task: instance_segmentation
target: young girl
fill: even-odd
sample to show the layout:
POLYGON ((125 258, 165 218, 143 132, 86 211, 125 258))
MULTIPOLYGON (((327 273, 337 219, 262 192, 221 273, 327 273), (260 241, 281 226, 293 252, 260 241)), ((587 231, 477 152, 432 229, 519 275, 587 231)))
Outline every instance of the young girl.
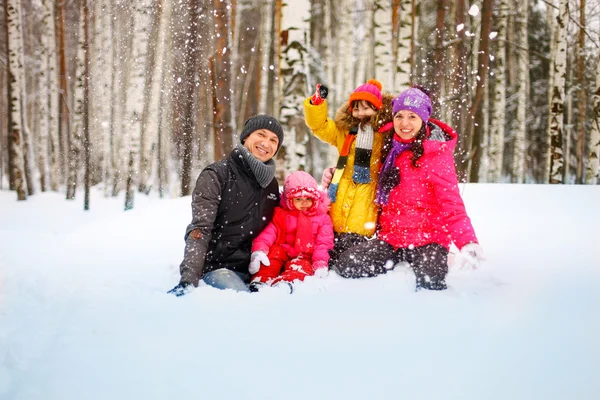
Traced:
POLYGON ((448 271, 448 249, 452 241, 460 249, 463 256, 475 262, 482 261, 484 257, 459 192, 453 154, 458 135, 452 128, 440 121, 430 118, 432 112, 431 99, 421 88, 410 88, 393 100, 393 123, 395 132, 393 146, 386 159, 380 175, 376 201, 382 206, 377 239, 355 247, 352 254, 344 254, 344 259, 339 261, 348 276, 359 277, 373 274, 373 268, 382 267, 388 260, 408 262, 416 275, 416 289, 446 290, 445 278, 448 271))
POLYGON ((329 250, 333 249, 333 230, 331 220, 327 213, 330 202, 325 192, 319 190, 316 180, 305 171, 298 171, 289 175, 286 179, 279 207, 275 208, 273 219, 267 226, 253 241, 249 272, 253 275, 250 287, 254 292, 262 285, 272 285, 283 284, 292 292, 291 283, 297 280, 303 281, 306 276, 326 277, 328 272, 329 250))
POLYGON ((386 139, 392 135, 384 132, 391 129, 391 104, 392 96, 381 92, 381 83, 374 79, 357 87, 350 96, 348 101, 338 109, 334 120, 328 118, 328 104, 323 98, 326 93, 319 84, 315 94, 304 101, 305 122, 317 138, 336 147, 339 153, 339 157, 331 183, 328 188, 328 193, 332 203, 330 213, 335 234, 335 248, 331 255, 330 265, 335 268, 338 257, 353 246, 366 240, 375 233, 379 207, 374 203, 379 172, 383 158, 386 139))

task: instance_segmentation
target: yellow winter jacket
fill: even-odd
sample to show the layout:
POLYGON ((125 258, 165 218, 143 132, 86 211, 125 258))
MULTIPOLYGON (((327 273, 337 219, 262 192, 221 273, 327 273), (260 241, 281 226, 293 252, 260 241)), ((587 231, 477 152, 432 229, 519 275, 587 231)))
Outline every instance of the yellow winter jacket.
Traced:
MULTIPOLYGON (((354 167, 356 140, 352 145, 349 152, 348 159, 339 184, 336 197, 336 202, 332 203, 330 213, 335 233, 354 233, 369 237, 375 233, 379 209, 375 202, 377 183, 382 162, 382 153, 387 137, 391 135, 393 130, 382 133, 376 131, 391 120, 391 95, 383 94, 384 104, 381 111, 372 119, 375 133, 374 134, 370 170, 371 183, 362 184, 355 183, 352 178, 354 167)), ((327 101, 317 106, 310 104, 310 98, 307 98, 304 103, 305 122, 314 135, 321 140, 336 147, 340 153, 346 136, 354 122, 356 126, 357 122, 348 112, 347 103, 338 109, 335 117, 335 121, 327 117, 328 113, 327 101)))

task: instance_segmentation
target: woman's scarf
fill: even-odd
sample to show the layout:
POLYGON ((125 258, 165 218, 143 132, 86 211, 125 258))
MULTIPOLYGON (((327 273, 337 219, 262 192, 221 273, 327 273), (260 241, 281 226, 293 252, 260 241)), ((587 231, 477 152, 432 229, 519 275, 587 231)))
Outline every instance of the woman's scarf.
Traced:
POLYGON ((410 149, 412 142, 403 142, 398 140, 394 137, 392 149, 390 151, 385 161, 382 169, 380 173, 377 190, 375 202, 381 205, 387 205, 389 200, 389 195, 392 189, 400 183, 400 172, 398 168, 395 164, 396 159, 403 151, 410 149))

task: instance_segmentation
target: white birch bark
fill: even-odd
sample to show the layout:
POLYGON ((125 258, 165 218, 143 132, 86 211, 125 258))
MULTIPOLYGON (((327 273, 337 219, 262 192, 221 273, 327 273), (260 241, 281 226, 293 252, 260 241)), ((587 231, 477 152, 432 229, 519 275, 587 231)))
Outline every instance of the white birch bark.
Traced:
POLYGON ((349 87, 353 88, 366 81, 368 76, 372 77, 374 73, 374 61, 373 10, 371 6, 364 0, 356 0, 356 7, 352 13, 352 23, 350 31, 350 36, 352 39, 351 53, 348 64, 351 69, 349 87))
POLYGON ((17 191, 17 196, 18 200, 26 200, 27 197, 24 173, 24 163, 22 143, 23 130, 22 121, 23 107, 22 102, 24 94, 24 76, 23 53, 21 19, 21 5, 19 0, 5 0, 4 4, 6 21, 7 35, 9 95, 9 113, 8 118, 9 148, 11 163, 9 169, 12 174, 13 190, 17 191))
MULTIPOLYGON (((167 50, 167 38, 169 34, 169 29, 168 27, 171 16, 172 7, 170 1, 164 1, 160 3, 161 10, 158 25, 154 28, 158 30, 157 40, 155 44, 155 58, 152 73, 153 77, 151 86, 148 93, 148 114, 143 127, 146 131, 147 139, 149 148, 147 170, 151 176, 154 172, 154 162, 157 145, 161 131, 160 127, 163 107, 161 103, 162 92, 169 90, 164 86, 163 77, 165 69, 165 63, 168 61, 166 56, 167 50)), ((140 182, 146 182, 142 180, 143 175, 140 172, 140 182)), ((151 189, 148 186, 146 193, 151 189)), ((150 180, 149 176, 146 180, 150 180)))
POLYGON ((400 0, 399 21, 400 21, 399 34, 397 53, 397 58, 396 71, 394 78, 393 93, 399 93, 408 87, 411 81, 412 63, 412 53, 414 33, 413 19, 412 0, 400 0))
POLYGON ((374 35, 375 71, 374 75, 382 84, 384 91, 392 91, 394 87, 394 68, 395 55, 391 46, 393 42, 392 37, 393 32, 392 28, 392 16, 391 1, 387 0, 379 0, 375 1, 374 20, 374 35))
POLYGON ((507 20, 508 4, 507 0, 501 0, 499 4, 497 26, 498 37, 497 52, 495 57, 496 65, 494 72, 495 79, 494 100, 494 105, 490 131, 489 166, 488 177, 490 182, 500 182, 502 168, 504 144, 505 124, 506 94, 506 58, 507 20))
POLYGON ((566 36, 566 25, 568 21, 568 15, 569 9, 568 0, 560 0, 559 13, 556 19, 557 41, 554 56, 554 63, 552 93, 552 100, 550 104, 549 123, 550 149, 550 162, 549 181, 552 184, 563 183, 564 160, 562 144, 563 134, 563 124, 565 84, 566 74, 566 49, 567 45, 566 36))
POLYGON ((525 171, 527 116, 529 81, 529 66, 528 31, 527 23, 528 21, 528 1, 517 1, 517 12, 516 16, 517 34, 519 48, 517 57, 518 61, 517 80, 517 106, 516 125, 515 140, 512 169, 515 183, 525 183, 525 171))
MULTIPOLYGON (((548 104, 552 104, 554 74, 555 76, 554 67, 554 55, 556 51, 557 34, 556 23, 555 0, 547 0, 548 4, 546 8, 546 19, 550 32, 550 56, 549 65, 548 88, 548 104)), ((551 157, 550 153, 551 145, 550 122, 549 120, 548 124, 547 147, 545 161, 546 159, 543 183, 548 183, 549 181, 551 165, 551 157)))
POLYGON ((337 42, 337 61, 339 66, 336 76, 336 96, 333 103, 336 109, 343 101, 347 101, 347 97, 356 86, 352 78, 351 67, 358 60, 352 59, 352 52, 353 38, 356 34, 352 28, 353 23, 350 2, 351 1, 345 0, 340 2, 339 26, 336 28, 339 29, 339 39, 337 42))
POLYGON ((40 82, 38 91, 39 101, 38 119, 39 123, 39 131, 37 151, 37 160, 40 182, 40 188, 42 192, 47 191, 48 165, 47 155, 49 154, 48 142, 50 126, 50 81, 51 70, 49 64, 50 59, 49 54, 50 42, 54 40, 54 30, 50 31, 49 22, 53 18, 52 7, 49 6, 48 1, 42 3, 41 12, 42 12, 41 21, 42 33, 40 37, 41 41, 38 54, 40 63, 39 82, 40 82))
POLYGON ((272 22, 273 6, 273 0, 265 0, 263 4, 263 8, 261 30, 261 42, 260 46, 261 50, 261 62, 260 95, 260 100, 259 113, 264 114, 268 113, 269 106, 268 108, 269 73, 271 66, 269 62, 273 39, 273 26, 272 22))
MULTIPOLYGON (((77 45, 76 70, 76 79, 73 96, 74 105, 73 118, 73 124, 69 146, 68 178, 67 185, 67 199, 74 199, 77 185, 79 180, 79 168, 81 164, 81 151, 82 149, 81 142, 83 123, 83 114, 85 67, 85 56, 84 43, 85 35, 84 30, 85 26, 84 19, 83 4, 80 8, 80 16, 78 28, 77 45)), ((82 4, 83 2, 77 2, 82 4)))
POLYGON ((44 19, 46 23, 44 32, 48 37, 46 43, 47 48, 48 68, 47 72, 49 101, 48 104, 48 134, 50 142, 50 148, 49 177, 51 190, 58 191, 58 187, 60 172, 59 122, 59 112, 58 77, 57 73, 58 67, 57 50, 55 34, 55 23, 54 0, 44 0, 43 5, 47 18, 44 19))
POLYGON ((116 51, 116 43, 113 43, 113 29, 111 0, 102 0, 101 7, 102 10, 100 23, 101 27, 101 34, 100 41, 101 51, 99 55, 99 68, 103 71, 100 77, 103 89, 102 94, 102 99, 100 100, 102 113, 101 120, 101 125, 103 141, 102 142, 103 148, 102 165, 104 185, 104 196, 109 197, 111 187, 110 183, 113 176, 113 135, 111 118, 114 106, 112 92, 113 94, 113 82, 115 70, 113 56, 116 51))
POLYGON ((592 98, 593 105, 592 122, 592 127, 588 139, 588 146, 589 150, 588 161, 586 172, 586 184, 596 184, 600 183, 600 165, 599 161, 600 149, 600 57, 597 62, 596 73, 596 88, 592 98))
POLYGON ((480 144, 481 152, 480 164, 478 178, 478 183, 486 183, 489 171, 489 154, 490 132, 489 110, 490 104, 490 96, 489 91, 490 85, 486 84, 484 88, 482 111, 482 125, 481 129, 482 131, 480 144))
POLYGON ((306 50, 309 46, 310 1, 304 0, 295 2, 293 9, 285 5, 282 9, 282 18, 281 27, 282 31, 288 31, 288 41, 286 47, 282 48, 280 84, 282 96, 281 100, 280 119, 289 138, 284 143, 285 164, 284 177, 290 172, 300 169, 305 170, 307 165, 306 154, 306 147, 308 140, 303 114, 303 104, 306 94, 306 84, 308 72, 307 65, 302 61, 307 59, 308 55, 306 50))
POLYGON ((151 0, 137 1, 132 10, 133 15, 131 28, 133 34, 131 50, 132 57, 128 60, 130 65, 126 101, 126 114, 125 118, 127 143, 127 178, 124 210, 128 210, 133 208, 135 190, 137 186, 140 151, 140 143, 145 86, 146 66, 151 20, 149 10, 151 0))

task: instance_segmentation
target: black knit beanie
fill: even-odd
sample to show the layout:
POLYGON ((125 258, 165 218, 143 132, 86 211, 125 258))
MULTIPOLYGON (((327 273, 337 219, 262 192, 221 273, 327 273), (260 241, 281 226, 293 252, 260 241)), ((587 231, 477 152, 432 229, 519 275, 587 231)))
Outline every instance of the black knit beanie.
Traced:
POLYGON ((279 140, 277 151, 281 146, 284 139, 284 134, 283 129, 281 125, 277 119, 271 116, 267 115, 257 115, 250 118, 245 122, 244 127, 240 135, 240 141, 242 144, 249 135, 255 131, 259 129, 266 129, 276 134, 279 140))

